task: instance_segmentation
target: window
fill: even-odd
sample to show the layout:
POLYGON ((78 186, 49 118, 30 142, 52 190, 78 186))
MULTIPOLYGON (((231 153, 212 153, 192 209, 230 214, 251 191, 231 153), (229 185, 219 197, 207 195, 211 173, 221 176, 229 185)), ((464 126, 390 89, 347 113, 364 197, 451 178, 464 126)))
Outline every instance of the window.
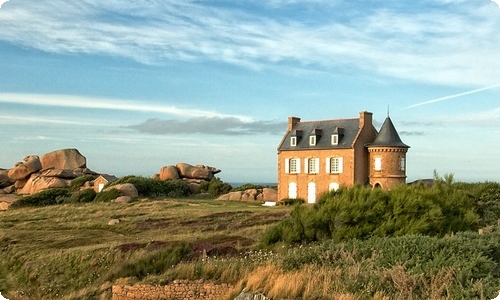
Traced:
POLYGON ((294 147, 295 146, 297 145, 297 138, 296 136, 292 136, 290 141, 290 145, 294 147))
POLYGON ((310 158, 305 160, 306 173, 315 174, 319 173, 319 158, 310 158))
POLYGON ((294 158, 288 159, 289 158, 285 159, 285 173, 289 173, 294 174, 300 173, 300 158, 294 158))
POLYGON ((331 182, 329 185, 329 191, 337 191, 340 187, 339 183, 335 182, 331 182))
POLYGON ((377 171, 381 171, 382 167, 382 158, 380 157, 376 157, 374 163, 374 170, 377 171))
POLYGON ((401 157, 400 160, 400 171, 405 171, 406 167, 406 161, 405 157, 401 157))
POLYGON ((338 134, 333 134, 331 137, 331 144, 334 145, 338 145, 338 134))
POLYGON ((310 146, 315 146, 316 144, 316 136, 314 135, 312 136, 310 136, 309 141, 310 146))
POLYGON ((326 159, 326 173, 328 173, 339 174, 343 172, 343 158, 341 157, 332 157, 326 159))
POLYGON ((297 173, 297 159, 290 159, 290 173, 297 173))
POLYGON ((342 173, 342 158, 338 157, 334 157, 336 158, 331 158, 330 165, 330 172, 333 173, 342 173))

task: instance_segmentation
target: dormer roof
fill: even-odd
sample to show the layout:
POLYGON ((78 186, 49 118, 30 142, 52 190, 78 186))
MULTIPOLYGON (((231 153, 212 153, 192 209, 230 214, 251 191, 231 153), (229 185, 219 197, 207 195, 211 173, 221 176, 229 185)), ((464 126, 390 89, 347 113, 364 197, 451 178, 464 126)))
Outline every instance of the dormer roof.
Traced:
POLYGON ((309 142, 309 136, 323 136, 329 138, 318 138, 314 147, 316 149, 339 148, 352 148, 360 128, 360 120, 356 118, 351 119, 340 119, 315 121, 297 122, 293 125, 293 129, 287 132, 277 150, 286 150, 311 149, 309 142), (339 134, 339 129, 343 129, 343 136, 339 140, 338 145, 332 145, 331 141, 329 137, 333 134, 339 134), (291 146, 290 139, 298 133, 296 132, 303 132, 303 139, 297 142, 296 146, 291 146))
POLYGON ((373 143, 366 146, 371 147, 391 147, 410 148, 410 146, 404 144, 400 138, 396 129, 389 116, 387 116, 376 138, 373 143))

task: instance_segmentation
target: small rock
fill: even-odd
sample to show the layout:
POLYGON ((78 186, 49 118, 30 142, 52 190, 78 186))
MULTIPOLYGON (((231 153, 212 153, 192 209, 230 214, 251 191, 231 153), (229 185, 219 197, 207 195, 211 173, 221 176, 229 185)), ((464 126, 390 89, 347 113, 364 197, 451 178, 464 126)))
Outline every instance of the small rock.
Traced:
POLYGON ((127 203, 131 201, 133 199, 129 196, 121 196, 113 200, 112 201, 112 202, 117 203, 127 203))
POLYGON ((121 222, 120 221, 119 219, 113 219, 109 221, 108 224, 109 226, 113 226, 121 222))

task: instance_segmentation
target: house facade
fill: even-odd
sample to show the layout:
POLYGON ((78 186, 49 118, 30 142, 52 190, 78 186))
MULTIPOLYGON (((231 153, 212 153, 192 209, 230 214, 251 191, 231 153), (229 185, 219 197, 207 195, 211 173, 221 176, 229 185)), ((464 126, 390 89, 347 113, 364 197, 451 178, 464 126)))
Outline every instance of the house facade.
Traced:
POLYGON ((291 198, 303 198, 309 203, 315 203, 319 195, 330 190, 335 190, 342 186, 351 186, 355 184, 369 185, 389 189, 394 186, 406 182, 406 154, 409 147, 402 142, 389 116, 386 119, 378 133, 372 122, 372 113, 364 111, 359 113, 359 118, 312 121, 302 122, 300 118, 294 117, 289 117, 287 130, 278 148, 278 199, 291 198))

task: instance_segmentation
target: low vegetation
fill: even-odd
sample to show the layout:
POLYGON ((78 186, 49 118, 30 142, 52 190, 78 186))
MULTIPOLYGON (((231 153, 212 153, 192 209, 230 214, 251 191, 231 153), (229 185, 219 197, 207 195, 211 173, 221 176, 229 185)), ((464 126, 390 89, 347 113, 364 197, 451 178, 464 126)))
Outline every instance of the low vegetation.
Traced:
POLYGON ((263 207, 253 203, 164 198, 144 199, 127 204, 87 201, 92 195, 59 195, 56 199, 72 199, 55 206, 23 207, 0 213, 0 293, 10 299, 109 299, 111 285, 140 283, 165 284, 175 279, 204 279, 232 284, 236 287, 227 298, 235 297, 243 288, 262 291, 274 299, 380 299, 474 299, 483 300, 495 298, 500 288, 500 183, 455 183, 444 178, 431 187, 420 185, 399 187, 391 191, 373 190, 358 186, 325 194, 315 206, 296 204, 287 206, 263 207), (121 222, 113 226, 106 225, 111 218, 121 222))

